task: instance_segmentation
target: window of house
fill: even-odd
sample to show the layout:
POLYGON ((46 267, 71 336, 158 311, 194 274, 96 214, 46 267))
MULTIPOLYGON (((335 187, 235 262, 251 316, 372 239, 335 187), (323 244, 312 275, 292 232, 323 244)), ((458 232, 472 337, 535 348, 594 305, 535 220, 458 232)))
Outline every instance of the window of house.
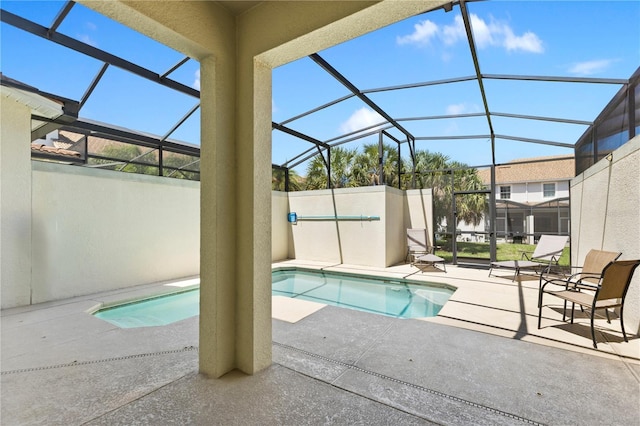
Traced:
POLYGON ((550 197, 555 197, 556 191, 556 187, 555 183, 544 183, 543 186, 543 197, 547 198, 550 197))
POLYGON ((511 197, 511 187, 509 186, 500 186, 500 199, 510 199, 511 197))

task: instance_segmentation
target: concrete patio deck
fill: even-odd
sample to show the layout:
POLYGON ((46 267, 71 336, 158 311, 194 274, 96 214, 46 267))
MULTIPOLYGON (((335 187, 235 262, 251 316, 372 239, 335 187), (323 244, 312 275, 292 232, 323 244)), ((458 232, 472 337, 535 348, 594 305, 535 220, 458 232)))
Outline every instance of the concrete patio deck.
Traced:
POLYGON ((198 322, 197 316, 167 326, 121 329, 85 313, 100 303, 110 303, 176 289, 164 283, 2 311, 1 423, 6 425, 109 424, 285 425, 348 424, 440 424, 463 425, 494 424, 640 424, 640 339, 632 334, 628 343, 621 342, 618 321, 599 323, 598 350, 592 348, 587 320, 579 317, 573 326, 561 322, 560 301, 543 310, 543 329, 537 330, 537 281, 524 279, 513 283, 510 278, 488 277, 486 270, 447 266, 447 274, 435 269, 420 270, 407 264, 381 269, 287 261, 273 266, 300 266, 401 277, 450 284, 459 288, 437 317, 423 320, 404 320, 334 307, 302 307, 282 299, 274 304, 273 335, 273 366, 251 377, 233 371, 221 379, 208 379, 197 374, 198 322))

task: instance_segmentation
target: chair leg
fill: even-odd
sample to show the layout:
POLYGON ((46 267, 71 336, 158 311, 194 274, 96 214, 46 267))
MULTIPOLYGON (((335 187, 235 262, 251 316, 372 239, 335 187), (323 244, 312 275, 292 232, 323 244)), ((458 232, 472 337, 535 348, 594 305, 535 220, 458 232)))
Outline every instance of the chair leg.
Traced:
POLYGON ((620 316, 621 328, 623 336, 625 342, 628 342, 628 340, 625 332, 623 320, 623 306, 621 306, 620 309, 620 316))
MULTIPOLYGON (((572 303, 571 314, 571 321, 570 321, 572 325, 574 322, 574 315, 575 303, 572 303)), ((564 317, 563 320, 564 322, 564 317)))
POLYGON ((541 290, 539 293, 539 298, 538 305, 539 309, 538 322, 538 329, 542 328, 541 327, 541 320, 542 302, 543 293, 541 290))
POLYGON ((567 304, 567 300, 564 300, 563 315, 563 322, 565 321, 566 315, 567 304))
POLYGON ((605 310, 605 312, 607 320, 607 321, 610 325, 611 321, 610 318, 609 311, 606 307, 605 310))
POLYGON ((591 332, 593 343, 594 348, 598 349, 597 348, 597 345, 595 335, 594 325, 595 307, 593 307, 591 313, 591 320, 590 324, 591 326, 591 332))

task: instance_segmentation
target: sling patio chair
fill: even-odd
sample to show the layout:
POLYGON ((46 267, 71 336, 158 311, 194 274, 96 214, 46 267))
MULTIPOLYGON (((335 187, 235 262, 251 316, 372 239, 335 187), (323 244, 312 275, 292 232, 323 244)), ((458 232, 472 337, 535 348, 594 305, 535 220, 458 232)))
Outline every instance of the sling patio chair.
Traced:
MULTIPOLYGON (((621 256, 622 252, 615 252, 592 249, 587 254, 584 260, 583 266, 571 266, 570 269, 579 269, 581 270, 565 277, 559 277, 556 275, 547 275, 543 273, 540 275, 539 286, 539 304, 542 297, 541 293, 543 285, 547 282, 551 281, 555 285, 559 284, 564 287, 580 288, 584 282, 590 287, 599 283, 604 269, 608 264, 616 260, 621 256)), ((565 302, 565 311, 566 309, 566 300, 565 302)))
POLYGON ((417 256, 424 255, 431 253, 432 247, 428 244, 427 231, 425 228, 409 228, 406 230, 407 236, 407 254, 405 260, 405 262, 408 258, 412 266, 417 256))
POLYGON ((533 252, 530 257, 527 253, 523 252, 520 260, 512 260, 492 262, 489 272, 489 277, 494 268, 514 269, 514 273, 513 282, 523 269, 529 269, 533 270, 537 273, 545 269, 549 270, 550 266, 557 264, 568 240, 568 236, 542 235, 539 240, 533 252))
POLYGON ((594 348, 597 348, 594 324, 595 313, 597 309, 605 309, 607 322, 611 323, 608 308, 620 308, 619 318, 624 341, 628 343, 623 321, 623 312, 625 297, 635 270, 640 264, 640 260, 623 260, 609 263, 604 269, 598 284, 591 286, 583 281, 580 287, 572 287, 565 284, 565 288, 557 291, 544 290, 546 286, 551 284, 563 286, 560 279, 558 283, 551 280, 544 284, 539 294, 538 330, 541 328, 542 298, 545 293, 552 295, 572 303, 571 316, 571 323, 574 323, 574 313, 575 303, 590 310, 590 322, 591 334, 594 348))
POLYGON ((436 268, 436 264, 442 264, 444 272, 446 273, 445 259, 438 256, 433 253, 435 247, 428 245, 426 229, 422 228, 407 228, 407 256, 405 262, 409 256, 410 258, 410 264, 418 266, 425 265, 436 268))

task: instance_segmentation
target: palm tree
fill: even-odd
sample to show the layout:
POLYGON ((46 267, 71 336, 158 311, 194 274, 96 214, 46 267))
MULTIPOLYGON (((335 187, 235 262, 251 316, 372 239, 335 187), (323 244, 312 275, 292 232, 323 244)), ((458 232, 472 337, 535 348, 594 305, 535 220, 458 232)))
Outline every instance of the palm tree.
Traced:
MULTIPOLYGON (((474 226, 478 225, 483 222, 486 206, 486 196, 483 194, 463 194, 456 200, 457 218, 456 225, 463 221, 474 226)), ((451 162, 450 167, 454 169, 459 169, 454 171, 454 191, 468 191, 481 190, 485 187, 477 173, 477 169, 470 168, 465 164, 457 162, 451 162)))
POLYGON ((383 145, 383 177, 380 176, 378 153, 378 144, 365 144, 363 147, 363 152, 357 155, 352 170, 354 179, 358 186, 378 185, 382 183, 391 186, 397 186, 398 180, 397 165, 398 167, 398 155, 397 150, 390 145, 386 144, 383 145))
MULTIPOLYGON (((449 157, 441 153, 433 153, 427 150, 416 150, 415 154, 416 164, 416 188, 442 188, 446 186, 446 182, 450 180, 444 170, 449 167, 449 157)), ((404 174, 408 188, 411 180, 411 174, 404 174)), ((405 170, 410 170, 410 167, 405 167, 405 170)))
MULTIPOLYGON (((272 168, 272 190, 279 191, 285 191, 285 171, 282 169, 272 168)), ((295 170, 289 168, 289 191, 298 191, 302 190, 303 185, 302 179, 295 170)))
MULTIPOLYGON (((356 154, 356 149, 351 150, 338 147, 333 147, 330 154, 331 180, 334 188, 341 188, 358 186, 353 178, 351 170, 356 154)), ((327 189, 327 172, 325 164, 319 154, 311 159, 307 168, 307 182, 306 189, 310 190, 317 189, 327 189)))
MULTIPOLYGON (((482 182, 477 174, 477 170, 469 167, 465 164, 451 160, 445 155, 441 153, 434 153, 424 150, 417 150, 415 154, 416 160, 416 188, 432 188, 434 204, 434 220, 436 224, 442 223, 445 219, 450 228, 457 226, 460 222, 464 221, 475 226, 481 223, 485 214, 486 200, 484 194, 475 194, 463 195, 456 199, 457 216, 454 221, 452 209, 452 195, 454 191, 468 191, 479 190, 483 188, 482 182)), ((410 180, 411 176, 407 174, 406 180, 410 180)), ((449 232, 456 232, 451 228, 449 232)))

